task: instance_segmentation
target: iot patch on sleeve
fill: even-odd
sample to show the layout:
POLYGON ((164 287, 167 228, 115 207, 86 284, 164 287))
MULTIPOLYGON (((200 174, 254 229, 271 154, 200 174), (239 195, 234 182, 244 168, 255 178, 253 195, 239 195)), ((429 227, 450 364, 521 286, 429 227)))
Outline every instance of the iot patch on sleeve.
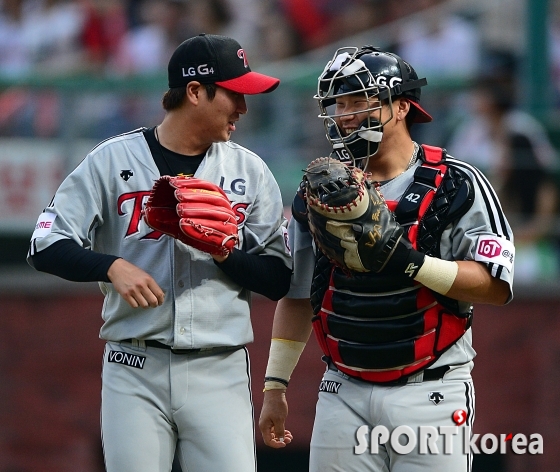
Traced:
POLYGON ((499 264, 511 272, 513 266, 515 251, 513 243, 507 239, 492 235, 479 236, 474 259, 475 261, 499 264))

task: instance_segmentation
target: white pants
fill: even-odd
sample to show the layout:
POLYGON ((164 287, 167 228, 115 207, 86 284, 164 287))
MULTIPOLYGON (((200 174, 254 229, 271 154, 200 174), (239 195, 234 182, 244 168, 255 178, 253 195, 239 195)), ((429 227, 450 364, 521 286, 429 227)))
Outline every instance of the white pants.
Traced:
MULTIPOLYGON (((335 370, 328 370, 324 375, 317 405, 310 452, 310 472, 470 472, 472 456, 464 452, 463 441, 464 429, 474 421, 474 392, 470 371, 471 366, 463 366, 447 373, 442 380, 420 382, 391 387, 376 385, 351 378, 335 370), (354 447, 359 445, 358 428, 366 424, 370 434, 373 427, 381 425, 390 433, 398 426, 407 425, 415 432, 419 440, 419 426, 433 426, 439 431, 439 426, 456 426, 452 418, 453 412, 460 409, 466 412, 467 420, 453 440, 453 454, 444 454, 444 436, 439 436, 436 443, 439 454, 421 454, 418 446, 408 454, 400 454, 394 451, 389 442, 380 445, 377 453, 371 453, 370 443, 371 435, 367 435, 368 445, 367 450, 361 454, 356 453, 354 447)), ((400 444, 406 444, 406 437, 401 437, 400 444)))
POLYGON ((220 471, 251 472, 256 471, 253 410, 250 389, 248 350, 243 349, 215 354, 175 354, 166 349, 150 347, 139 348, 127 343, 108 342, 105 347, 102 381, 102 397, 101 420, 103 447, 107 472, 167 472, 171 470, 176 447, 183 471, 194 472, 220 471))

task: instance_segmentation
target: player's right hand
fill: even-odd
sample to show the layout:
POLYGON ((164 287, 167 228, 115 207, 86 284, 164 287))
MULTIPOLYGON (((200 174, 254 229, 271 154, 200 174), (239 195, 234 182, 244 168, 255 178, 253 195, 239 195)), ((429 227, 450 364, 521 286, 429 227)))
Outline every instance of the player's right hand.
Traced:
POLYGON ((273 448, 283 448, 292 441, 293 437, 290 431, 285 430, 284 426, 288 411, 288 407, 285 395, 285 391, 281 390, 267 390, 264 394, 264 399, 259 422, 259 427, 265 444, 273 448))
POLYGON ((107 273, 108 277, 116 290, 131 307, 154 308, 163 304, 164 298, 164 292, 150 275, 143 270, 121 258, 114 261, 107 273))

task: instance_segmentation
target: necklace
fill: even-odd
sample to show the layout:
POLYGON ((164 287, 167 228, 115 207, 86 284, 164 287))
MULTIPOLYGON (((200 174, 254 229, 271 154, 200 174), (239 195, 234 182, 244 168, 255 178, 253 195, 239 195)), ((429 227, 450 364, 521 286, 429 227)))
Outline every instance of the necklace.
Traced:
POLYGON ((413 140, 414 149, 410 159, 406 167, 401 173, 394 177, 388 180, 382 182, 376 181, 375 180, 374 184, 376 188, 380 193, 381 195, 380 188, 381 186, 386 184, 392 181, 403 174, 408 170, 416 163, 419 149, 419 145, 415 142, 413 140))
POLYGON ((413 141, 414 149, 409 162, 406 168, 398 175, 401 175, 412 167, 415 163, 417 159, 417 155, 419 150, 419 147, 417 143, 413 141))
POLYGON ((158 131, 158 127, 157 125, 154 129, 154 134, 157 142, 160 155, 168 168, 170 172, 170 175, 175 175, 175 174, 164 154, 163 149, 163 147, 160 142, 158 131))

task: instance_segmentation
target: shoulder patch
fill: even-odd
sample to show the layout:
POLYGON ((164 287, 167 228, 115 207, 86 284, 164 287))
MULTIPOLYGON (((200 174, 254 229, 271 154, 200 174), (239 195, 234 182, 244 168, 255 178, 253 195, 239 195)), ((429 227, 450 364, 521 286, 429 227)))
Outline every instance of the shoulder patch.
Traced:
POLYGON ((494 235, 483 235, 478 237, 474 260, 481 262, 493 263, 502 266, 511 272, 513 267, 515 252, 515 248, 512 242, 502 237, 494 235))
POLYGON ((52 225, 56 218, 57 214, 50 212, 46 212, 41 213, 39 217, 33 233, 31 237, 31 240, 44 237, 50 233, 52 229, 52 225))

